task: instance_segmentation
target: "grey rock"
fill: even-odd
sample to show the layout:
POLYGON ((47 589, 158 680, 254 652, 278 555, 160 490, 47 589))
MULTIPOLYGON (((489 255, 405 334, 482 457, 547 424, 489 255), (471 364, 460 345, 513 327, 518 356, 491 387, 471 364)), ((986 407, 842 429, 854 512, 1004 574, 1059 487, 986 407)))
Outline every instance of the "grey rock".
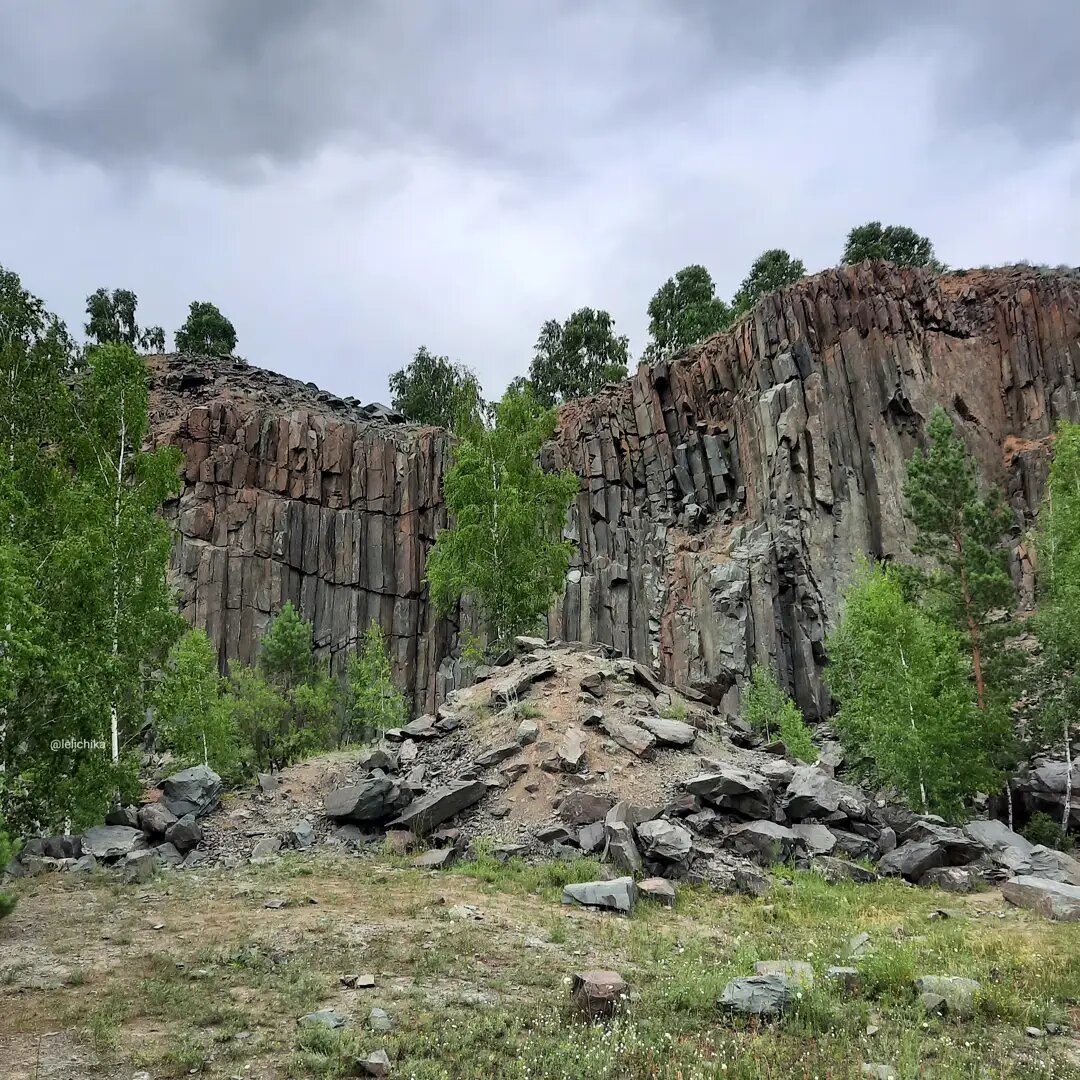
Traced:
POLYGON ((357 1059, 358 1075, 378 1078, 384 1078, 390 1075, 391 1065, 389 1058, 385 1050, 378 1049, 371 1052, 364 1057, 357 1059))
POLYGON ((605 825, 601 820, 582 827, 578 831, 577 844, 584 854, 591 854, 601 849, 605 841, 605 825))
POLYGON ((175 822, 166 830, 165 839, 172 844, 182 853, 187 853, 197 846, 202 838, 202 828, 194 814, 187 814, 175 822))
POLYGON ((940 824, 932 820, 922 819, 912 825, 907 834, 907 840, 930 842, 936 844, 944 850, 948 862, 954 865, 963 865, 979 857, 983 852, 983 846, 959 829, 940 824))
POLYGON ((458 813, 478 803, 487 793, 487 787, 482 782, 458 780, 436 789, 410 805, 404 812, 391 822, 391 826, 407 828, 423 836, 458 813))
POLYGON ((731 980, 726 984, 718 1003, 723 1008, 743 1015, 774 1016, 786 1009, 795 999, 796 987, 785 978, 778 975, 756 975, 731 980))
POLYGON ((567 794, 559 804, 558 817, 569 825, 578 826, 586 825, 603 820, 613 806, 614 801, 612 797, 599 795, 585 789, 579 788, 567 794))
POLYGON ((332 1008, 326 1008, 301 1016, 298 1021, 301 1025, 323 1027, 331 1029, 343 1028, 347 1022, 347 1018, 332 1008))
POLYGON ((457 858, 457 852, 454 847, 438 849, 431 849, 412 860, 412 866, 422 869, 444 869, 450 866, 457 858))
POLYGON ((575 974, 571 986, 571 997, 576 1006, 590 1019, 607 1018, 620 1011, 629 999, 629 989, 624 979, 615 971, 593 970, 575 974))
POLYGON ((1035 847, 1021 835, 1010 829, 1005 823, 995 819, 971 821, 964 826, 963 832, 986 852, 992 856, 1000 855, 1008 849, 1015 849, 1020 855, 1027 857, 1035 847))
POLYGON ((639 847, 645 858, 670 863, 685 863, 689 860, 693 839, 691 833, 681 826, 662 819, 656 819, 642 823, 636 830, 639 847))
POLYGON ((263 862, 278 854, 282 847, 282 841, 280 837, 274 836, 266 836, 257 841, 252 850, 250 858, 253 863, 263 862))
POLYGON ((735 892, 742 895, 764 898, 772 892, 772 882, 768 875, 761 870, 753 867, 737 867, 732 874, 732 884, 735 892))
POLYGON ((748 817, 768 817, 772 811, 772 790, 767 778, 758 773, 732 768, 723 768, 713 772, 700 774, 686 781, 683 786, 685 791, 701 798, 712 805, 734 811, 748 817))
POLYGON ((139 809, 133 806, 113 807, 106 815, 104 823, 109 826, 123 826, 131 828, 141 828, 139 821, 139 809))
POLYGON ((696 729, 684 722, 650 715, 642 715, 634 718, 634 722, 652 734, 660 745, 678 748, 686 748, 692 746, 697 736, 696 729))
POLYGON ((559 843, 564 844, 573 844, 576 839, 576 833, 572 831, 570 827, 560 824, 552 824, 537 828, 534 832, 536 839, 542 843, 551 844, 559 843))
POLYGON ((585 760, 586 735, 581 729, 570 727, 556 749, 555 762, 556 771, 575 773, 581 770, 585 760))
POLYGON ((138 819, 138 826, 143 832, 156 836, 163 836, 171 825, 179 819, 160 802, 153 802, 144 806, 139 810, 138 819))
POLYGON ((1055 921, 1080 922, 1080 887, 1028 875, 1021 875, 1003 883, 1002 894, 1009 903, 1032 910, 1044 917, 1055 921))
POLYGON ((373 1030, 382 1033, 387 1033, 393 1030, 393 1023, 386 1011, 377 1007, 371 1009, 368 1018, 368 1026, 373 1030))
POLYGON ((791 829, 769 821, 757 821, 737 826, 728 834, 727 843, 736 851, 750 858, 761 866, 767 867, 775 863, 787 861, 793 857, 799 839, 791 829))
POLYGON ((851 831, 834 828, 830 830, 835 842, 834 854, 851 859, 859 859, 872 860, 877 858, 879 849, 875 841, 851 831))
POLYGON ((898 843, 896 834, 894 829, 888 826, 884 826, 879 832, 877 841, 878 847, 878 854, 883 855, 887 854, 895 849, 898 843))
POLYGON ((289 841, 292 847, 301 850, 311 847, 315 841, 315 833, 312 823, 306 819, 302 819, 289 829, 289 841))
POLYGON ((856 959, 867 954, 869 950, 871 940, 868 932, 862 932, 849 939, 844 951, 847 958, 856 959))
POLYGON ((378 770, 388 774, 395 773, 398 769, 398 760, 397 755, 383 748, 371 748, 360 753, 356 762, 358 770, 367 773, 378 770))
POLYGON ((1080 863, 1065 852, 1039 845, 1032 848, 1028 861, 1031 875, 1045 878, 1065 884, 1080 886, 1080 863))
POLYGON ((103 860, 111 860, 126 856, 130 852, 146 848, 148 844, 146 836, 139 829, 126 826, 95 826, 88 830, 82 838, 82 852, 103 860))
POLYGON ((217 806, 223 787, 221 777, 206 765, 198 765, 169 776, 161 784, 163 802, 166 808, 179 819, 190 813, 200 819, 217 806))
POLYGON ((401 729, 402 739, 425 740, 439 738, 443 733, 437 724, 436 718, 432 715, 428 714, 416 718, 405 725, 401 729))
POLYGON ((375 822, 382 821, 399 813, 409 804, 412 798, 411 789, 390 777, 381 776, 368 778, 329 792, 324 798, 324 811, 326 816, 337 821, 364 822, 375 822))
POLYGON ((495 747, 479 755, 474 759, 474 763, 484 768, 488 768, 499 764, 520 753, 522 747, 517 741, 495 747))
POLYGON ((624 872, 638 874, 643 868, 643 860, 635 842, 633 827, 624 821, 605 821, 605 845, 603 857, 624 872))
POLYGON ((575 904, 627 913, 633 910, 636 900, 636 886, 633 877, 625 876, 608 881, 599 881, 569 884, 564 887, 562 898, 564 904, 575 904))
POLYGON ((893 851, 882 857, 877 866, 878 872, 883 875, 898 875, 916 883, 930 870, 946 864, 945 850, 934 842, 907 840, 893 851))
POLYGON ((837 845, 837 840, 833 833, 823 825, 815 823, 799 823, 791 827, 801 845, 810 856, 829 855, 837 845))
POLYGON ((977 1002, 977 996, 982 990, 981 984, 974 980, 957 976, 921 976, 915 980, 915 989, 921 995, 930 995, 942 998, 945 1011, 952 1015, 963 1018, 974 1015, 977 1002))
POLYGON ((549 657, 525 665, 501 680, 491 690, 490 700, 493 707, 500 708, 517 701, 532 684, 553 675, 557 669, 553 660, 549 657))
POLYGON ((670 881, 657 877, 649 877, 637 883, 638 892, 641 896, 655 901, 665 907, 674 908, 676 901, 676 892, 670 881))
POLYGON ((539 727, 535 720, 528 718, 524 718, 519 725, 516 734, 517 743, 521 746, 531 745, 536 742, 539 736, 539 727))
POLYGON ((973 892, 980 877, 977 872, 965 867, 951 866, 941 866, 930 869, 920 878, 918 883, 922 886, 927 887, 935 886, 947 892, 957 894, 965 894, 973 892))
POLYGON ((397 756, 399 769, 409 768, 417 759, 419 755, 419 745, 412 739, 406 738, 401 741, 397 756))
POLYGON ((822 818, 839 811, 851 818, 858 819, 865 817, 867 810, 866 798, 858 789, 842 784, 822 771, 811 766, 805 766, 796 769, 788 786, 784 802, 784 810, 788 817, 796 821, 812 818, 822 818))
POLYGON ((178 867, 183 863, 184 857, 176 847, 171 842, 165 842, 158 845, 152 850, 155 857, 161 864, 172 867, 178 867))
POLYGON ((651 758, 657 741, 656 737, 650 732, 634 724, 620 721, 610 718, 605 718, 600 723, 600 727, 612 740, 638 757, 644 759, 651 758))
POLYGON ((154 852, 146 848, 129 851, 124 857, 121 867, 123 880, 127 883, 144 883, 150 880, 153 876, 156 865, 154 852))

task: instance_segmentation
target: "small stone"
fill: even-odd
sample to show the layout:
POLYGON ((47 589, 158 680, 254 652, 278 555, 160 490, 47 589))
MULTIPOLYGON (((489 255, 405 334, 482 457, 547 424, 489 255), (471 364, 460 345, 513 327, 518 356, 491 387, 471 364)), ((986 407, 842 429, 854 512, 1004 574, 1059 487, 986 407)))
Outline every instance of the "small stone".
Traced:
POLYGON ((313 826, 310 821, 303 819, 289 830, 289 840, 292 846, 302 851, 312 846, 316 840, 313 826))
POLYGON ((366 1057, 357 1059, 357 1067, 360 1071, 359 1075, 380 1078, 390 1076, 390 1062, 387 1054, 384 1050, 380 1049, 371 1052, 366 1057))
POLYGON ((343 1028, 346 1024, 348 1019, 330 1007, 310 1013, 300 1017, 298 1023, 307 1026, 318 1026, 333 1029, 343 1028))
POLYGON ((671 882, 663 878, 651 877, 637 883, 637 890, 644 897, 655 901, 668 908, 674 908, 676 901, 676 892, 671 882))
POLYGON ((374 988, 375 984, 375 978, 373 974, 367 973, 365 974, 351 974, 342 976, 341 981, 342 985, 354 989, 367 989, 374 988))
POLYGON ((583 906, 603 908, 628 913, 632 910, 636 901, 636 886, 633 877, 625 876, 609 881, 600 881, 568 884, 564 888, 562 898, 563 904, 579 904, 583 906))
POLYGON ((571 990, 572 999, 580 1010, 591 1019, 610 1017, 622 1008, 629 996, 628 985, 618 972, 604 970, 596 970, 576 974, 573 978, 571 990))
POLYGON ((447 868, 456 860, 457 852, 454 847, 439 849, 432 849, 420 855, 412 860, 412 866, 422 869, 434 870, 447 868))
POLYGON ((523 746, 530 745, 535 742, 539 736, 539 728, 536 722, 528 718, 521 720, 516 733, 516 739, 519 746, 523 746))
POLYGON ((272 837, 265 837, 257 842, 252 850, 251 859, 253 863, 263 862, 269 860, 281 850, 282 842, 279 837, 274 836, 272 837))
POLYGON ((393 1025, 389 1016, 382 1008, 371 1008, 368 1018, 368 1025, 372 1030, 384 1033, 392 1031, 393 1025))
POLYGON ((1025 1027, 1025 1034, 1032 1038, 1042 1038, 1045 1034, 1044 1030, 1037 1027, 1025 1027))
POLYGON ((731 980, 726 985, 719 1000, 720 1007, 745 1015, 772 1016, 781 1012, 795 1000, 796 990, 788 980, 779 975, 756 975, 731 980))
POLYGON ((981 984, 974 980, 957 976, 923 976, 915 980, 915 989, 921 996, 929 1013, 943 1008, 951 1014, 963 1018, 972 1016, 975 1011, 977 996, 982 990, 981 984), (929 998, 940 998, 940 1003, 930 1001, 929 998))

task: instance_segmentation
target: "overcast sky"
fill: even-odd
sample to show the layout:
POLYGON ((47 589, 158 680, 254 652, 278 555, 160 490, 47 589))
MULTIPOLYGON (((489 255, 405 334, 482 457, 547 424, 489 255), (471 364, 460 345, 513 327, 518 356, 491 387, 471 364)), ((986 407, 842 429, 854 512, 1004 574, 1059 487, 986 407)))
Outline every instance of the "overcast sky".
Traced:
POLYGON ((527 367, 540 323, 584 305, 608 308, 638 356, 645 343, 647 300, 664 280, 687 263, 703 262, 729 297, 760 250, 783 245, 813 270, 837 262, 849 227, 870 219, 911 225, 933 239, 939 257, 954 267, 1017 261, 1080 264, 1080 4, 1073 0, 906 0, 902 3, 684 0, 43 0, 0 8, 0 260, 81 332, 85 295, 100 285, 135 289, 143 322, 177 328, 191 299, 212 299, 236 323, 239 353, 254 362, 366 400, 387 400, 386 378, 422 344, 475 367, 490 395, 527 367))

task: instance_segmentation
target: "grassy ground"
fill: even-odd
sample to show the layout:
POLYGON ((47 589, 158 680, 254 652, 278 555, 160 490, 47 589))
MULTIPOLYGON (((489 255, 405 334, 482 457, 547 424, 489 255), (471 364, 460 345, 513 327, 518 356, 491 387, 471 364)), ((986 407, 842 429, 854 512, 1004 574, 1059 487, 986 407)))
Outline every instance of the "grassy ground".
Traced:
POLYGON ((1080 1029, 1080 926, 1052 924, 1005 906, 995 892, 962 899, 889 882, 868 886, 828 886, 811 874, 780 875, 769 900, 726 897, 704 889, 682 889, 674 913, 643 902, 629 919, 560 906, 562 883, 594 877, 599 867, 587 861, 531 867, 480 858, 442 874, 424 874, 392 859, 289 858, 266 867, 164 876, 147 886, 122 886, 109 877, 34 879, 23 888, 19 908, 0 932, 0 1077, 114 1080, 144 1069, 155 1079, 182 1076, 292 1078, 355 1076, 355 1059, 378 1047, 388 1051, 396 1078, 511 1078, 589 1080, 860 1077, 863 1062, 890 1063, 898 1078, 1080 1077, 1080 1045, 1069 1036, 1030 1038, 1026 1026, 1080 1029), (820 976, 784 1019, 764 1024, 728 1018, 715 1005, 724 984, 763 959, 808 960, 820 976), (569 1007, 567 982, 574 971, 613 966, 630 982, 634 997, 624 1018, 606 1025, 585 1024, 569 1007), (986 987, 975 1018, 960 1023, 923 1015, 911 985, 918 974, 959 974, 977 979, 986 987), (855 961, 862 985, 853 995, 825 985, 824 968, 843 961, 848 940, 862 930, 870 934, 870 951, 855 961), (300 1014, 331 1006, 351 1019, 341 1031, 300 1028, 300 1014), (365 1021, 373 1005, 387 1010, 395 1026, 389 1034, 370 1032, 365 1021), (375 989, 348 989, 340 979, 353 972, 374 974, 375 989))

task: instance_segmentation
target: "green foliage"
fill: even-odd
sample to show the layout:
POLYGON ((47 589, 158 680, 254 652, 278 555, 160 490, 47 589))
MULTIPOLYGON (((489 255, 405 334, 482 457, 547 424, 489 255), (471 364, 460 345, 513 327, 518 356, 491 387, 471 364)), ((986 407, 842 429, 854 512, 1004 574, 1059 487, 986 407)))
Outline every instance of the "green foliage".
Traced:
POLYGON ((121 343, 135 347, 140 341, 141 335, 136 320, 137 295, 129 289, 108 290, 100 287, 86 299, 87 322, 84 327, 85 332, 94 344, 121 343))
POLYGON ((1041 811, 1033 814, 1022 831, 1023 837, 1033 844, 1040 845, 1064 851, 1071 851, 1073 847, 1071 840, 1063 826, 1049 815, 1041 811))
POLYGON ((615 335, 613 317, 606 311, 583 308, 573 312, 563 324, 551 319, 542 326, 528 374, 539 405, 549 408, 567 401, 595 393, 607 383, 627 376, 628 337, 615 335))
POLYGON ((884 226, 878 221, 873 221, 852 229, 849 233, 845 245, 842 262, 848 265, 868 260, 875 261, 889 261, 902 266, 925 267, 939 272, 946 268, 935 258, 933 245, 930 240, 906 226, 884 226))
POLYGON ((994 791, 1002 779, 998 766, 1010 737, 1007 712, 997 707, 981 711, 977 708, 956 631, 923 608, 905 599, 896 572, 881 565, 863 566, 845 594, 842 620, 828 641, 830 664, 826 672, 829 688, 841 707, 834 723, 849 759, 859 762, 868 780, 895 789, 914 806, 953 817, 961 814, 966 800, 979 791, 994 791))
MULTIPOLYGON (((14 848, 5 830, 3 818, 0 816, 0 876, 3 876, 4 871, 14 854, 14 848)), ((0 921, 14 910, 15 904, 15 899, 13 895, 0 891, 0 921)))
POLYGON ((479 383, 474 373, 462 364, 452 363, 448 357, 435 355, 421 345, 410 364, 390 376, 389 385, 392 395, 392 406, 413 422, 455 430, 476 420, 483 407, 479 383))
POLYGON ((406 722, 408 711, 404 697, 393 682, 391 667, 385 636, 376 622, 372 621, 362 639, 358 653, 350 658, 348 673, 348 700, 347 719, 342 739, 346 743, 356 740, 375 740, 387 729, 401 726, 406 722))
POLYGON ((996 489, 981 498, 976 467, 944 409, 934 408, 928 426, 929 443, 925 451, 917 450, 909 461, 903 492, 909 503, 911 519, 917 530, 914 553, 927 556, 936 564, 936 572, 924 579, 926 600, 967 639, 980 709, 990 704, 984 685, 984 640, 987 617, 994 609, 1009 608, 1015 596, 1002 539, 1012 520, 996 489))
POLYGON ((189 306, 189 314, 183 325, 175 332, 175 346, 177 351, 205 355, 231 355, 237 343, 237 336, 233 325, 214 304, 204 301, 192 301, 189 306))
POLYGON ((194 629, 188 631, 172 648, 155 699, 158 737, 173 751, 179 769, 206 762, 225 780, 236 781, 241 777, 242 769, 239 735, 232 703, 225 696, 225 684, 219 674, 217 656, 205 631, 194 629))
POLYGON ((669 278, 654 295, 648 306, 650 341, 645 350, 644 359, 650 363, 674 354, 726 327, 731 321, 732 313, 724 301, 715 296, 714 283, 707 269, 700 265, 690 265, 680 270, 673 278, 669 278))
POLYGON ((760 664, 753 668, 750 682, 746 690, 744 705, 744 717, 754 730, 768 740, 779 738, 791 755, 802 761, 811 763, 817 760, 818 752, 808 727, 796 703, 783 689, 770 669, 760 664))
POLYGON ((785 249, 769 249, 762 253, 753 263, 747 276, 742 282, 733 299, 732 306, 733 313, 737 316, 751 309, 760 298, 805 276, 806 268, 801 259, 793 259, 785 249))
POLYGON ((539 408, 528 387, 507 393, 497 407, 494 428, 475 425, 465 432, 454 450, 454 461, 444 480, 444 497, 453 523, 438 534, 426 567, 433 600, 441 613, 449 614, 464 594, 474 599, 492 644, 507 644, 515 635, 536 629, 564 582, 572 546, 561 538, 567 509, 579 486, 572 472, 546 473, 537 462, 541 445, 554 431, 554 413, 539 408))
POLYGON ((72 342, 61 324, 22 288, 17 275, 0 270, 0 600, 4 657, 0 682, 0 809, 13 830, 79 828, 98 820, 117 790, 130 791, 135 761, 125 748, 143 723, 150 690, 149 672, 161 664, 181 625, 164 578, 170 532, 158 512, 163 501, 178 490, 177 451, 142 452, 148 425, 146 372, 130 345, 114 342, 90 350, 77 366, 72 342))

